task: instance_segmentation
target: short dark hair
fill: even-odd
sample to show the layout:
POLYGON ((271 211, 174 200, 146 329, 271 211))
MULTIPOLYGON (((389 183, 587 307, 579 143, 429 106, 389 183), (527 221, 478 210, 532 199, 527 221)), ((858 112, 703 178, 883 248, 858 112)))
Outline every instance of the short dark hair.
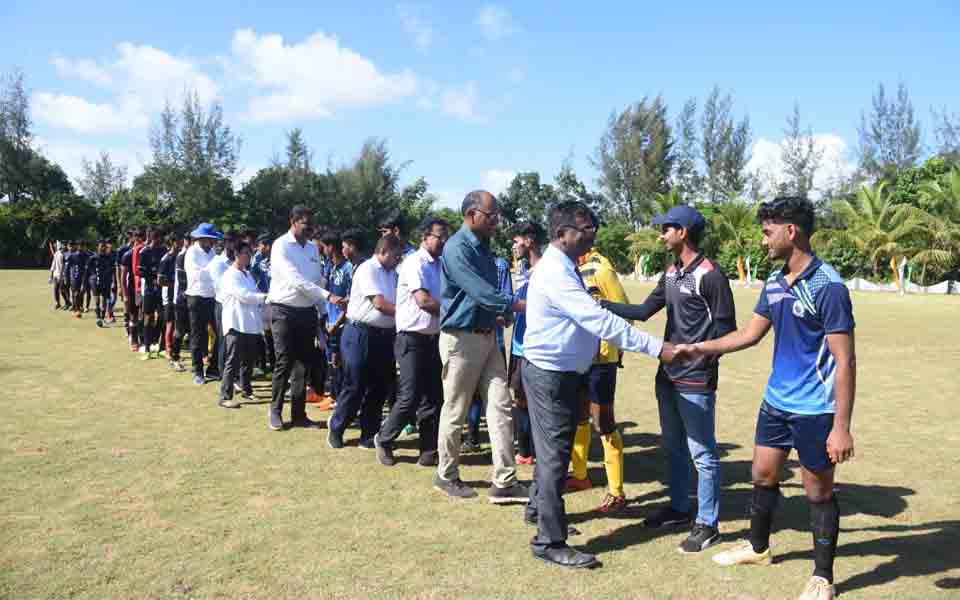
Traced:
POLYGON ((543 227, 538 223, 531 221, 522 221, 515 224, 511 231, 511 237, 525 237, 533 239, 536 243, 541 244, 543 243, 546 236, 543 227))
POLYGON ((289 223, 294 223, 304 218, 309 218, 313 216, 313 211, 309 207, 302 205, 295 205, 290 209, 289 218, 289 223))
POLYGON ((356 228, 352 228, 345 231, 341 234, 341 241, 351 243, 359 249, 363 248, 365 238, 363 232, 356 228))
POLYGON ((171 233, 166 237, 165 242, 167 246, 174 244, 180 240, 181 238, 182 237, 174 233, 171 233))
POLYGON ((325 230, 320 240, 324 245, 330 246, 336 248, 336 252, 340 252, 340 246, 342 241, 341 237, 337 232, 330 230, 325 230))
POLYGON ((776 223, 788 223, 799 227, 807 237, 813 235, 815 220, 815 211, 812 203, 808 198, 797 196, 778 196, 772 201, 761 203, 757 211, 757 220, 759 224, 768 221, 776 223))
POLYGON ((272 235, 268 233, 264 233, 259 236, 256 240, 258 244, 267 243, 268 245, 272 245, 272 241, 273 239, 272 235))
POLYGON ((249 243, 245 240, 240 240, 237 244, 235 251, 235 256, 240 254, 241 252, 246 251, 252 254, 251 247, 249 243))
POLYGON ((434 226, 439 225, 449 229, 449 223, 444 219, 434 215, 428 215, 421 220, 418 228, 421 236, 425 236, 430 233, 431 233, 434 226))
POLYGON ((592 212, 587 205, 579 201, 570 200, 561 202, 553 206, 550 211, 548 216, 550 238, 553 239, 559 238, 564 229, 576 227, 575 220, 579 216, 589 220, 596 227, 598 222, 597 218, 592 212))
POLYGON ((391 234, 381 237, 376 244, 375 251, 378 254, 386 250, 400 250, 403 245, 399 237, 391 234))
POLYGON ((468 193, 464 198, 461 205, 461 215, 465 215, 470 210, 478 208, 478 207, 482 200, 485 192, 482 190, 476 190, 468 193))
POLYGON ((385 217, 381 222, 378 229, 398 229, 401 234, 405 233, 402 215, 398 212, 393 212, 385 217))

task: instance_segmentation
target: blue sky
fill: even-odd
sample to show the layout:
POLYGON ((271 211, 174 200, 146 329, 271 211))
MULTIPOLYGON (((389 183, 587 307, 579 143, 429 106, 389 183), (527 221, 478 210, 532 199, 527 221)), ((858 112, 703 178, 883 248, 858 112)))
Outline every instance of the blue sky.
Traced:
MULTIPOLYGON (((185 87, 197 89, 202 99, 222 102, 229 123, 243 138, 240 179, 246 179, 284 148, 284 132, 301 126, 319 164, 347 162, 369 136, 385 137, 397 161, 410 161, 405 179, 423 176, 444 203, 457 203, 465 192, 481 186, 499 190, 514 172, 535 170, 551 179, 568 154, 581 177, 593 184, 596 175, 589 162, 610 112, 647 95, 663 94, 674 115, 686 97, 704 98, 714 84, 733 94, 737 114, 749 113, 755 140, 753 168, 774 170, 785 118, 796 100, 829 160, 820 179, 847 171, 855 158, 856 126, 878 82, 908 84, 919 117, 928 124, 930 106, 959 108, 960 3, 952 2, 635 2, 612 3, 242 2, 86 3, 7 0, 0 5, 0 72, 20 66, 28 77, 38 147, 76 176, 82 156, 92 158, 103 148, 135 175, 149 158, 147 132, 165 98, 178 102, 185 87)), ((934 141, 928 126, 926 143, 934 141)))

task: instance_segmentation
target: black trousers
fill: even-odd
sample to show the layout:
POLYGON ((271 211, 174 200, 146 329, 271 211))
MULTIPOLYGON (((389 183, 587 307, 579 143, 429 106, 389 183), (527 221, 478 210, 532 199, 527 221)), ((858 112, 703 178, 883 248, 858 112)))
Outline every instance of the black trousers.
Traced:
POLYGON ((220 393, 220 399, 232 399, 234 392, 234 383, 239 378, 240 386, 245 392, 251 392, 251 373, 252 365, 256 358, 261 335, 240 333, 232 329, 223 338, 223 343, 225 358, 225 365, 222 374, 220 393))
MULTIPOLYGON (((222 304, 215 301, 214 315, 215 321, 216 334, 219 340, 223 340, 225 336, 225 332, 222 329, 222 304)), ((217 372, 222 375, 225 365, 225 357, 226 359, 225 346, 223 343, 219 343, 216 348, 215 351, 217 362, 217 372)))
POLYGON ((526 394, 537 458, 534 471, 534 480, 530 487, 530 500, 526 509, 528 518, 537 519, 538 533, 530 542, 533 548, 558 547, 566 544, 568 526, 562 494, 564 489, 578 417, 580 392, 583 378, 579 373, 551 371, 541 369, 526 361, 521 367, 523 384, 526 394))
POLYGON ((179 361, 181 356, 181 349, 184 336, 190 329, 189 312, 185 301, 179 302, 175 305, 175 325, 170 356, 171 360, 179 361))
POLYGON ((379 430, 384 403, 394 389, 396 372, 394 353, 395 330, 391 328, 377 328, 351 322, 345 326, 341 342, 344 376, 334 413, 327 426, 333 431, 342 434, 359 409, 362 441, 371 440, 379 430))
POLYGON ((439 414, 443 400, 443 391, 441 375, 442 367, 439 351, 439 335, 427 335, 410 332, 399 332, 394 347, 395 359, 399 366, 396 400, 380 430, 379 437, 381 444, 390 445, 397 439, 405 426, 415 421, 418 425, 420 454, 436 451, 439 426, 439 414))
MULTIPOLYGON (((203 358, 207 355, 208 339, 208 326, 212 326, 216 332, 215 309, 215 299, 196 296, 186 296, 190 325, 190 342, 194 374, 204 376, 203 358)), ((214 356, 216 356, 217 348, 217 340, 214 347, 214 356)))
MULTIPOLYGON (((271 304, 271 325, 276 355, 276 362, 273 373, 271 410, 277 417, 281 415, 284 402, 284 395, 296 363, 301 363, 312 381, 321 381, 322 356, 316 346, 316 330, 318 318, 316 309, 312 306, 303 308, 277 304, 271 304)), ((305 401, 305 387, 301 384, 292 388, 291 415, 294 420, 306 418, 305 401)))

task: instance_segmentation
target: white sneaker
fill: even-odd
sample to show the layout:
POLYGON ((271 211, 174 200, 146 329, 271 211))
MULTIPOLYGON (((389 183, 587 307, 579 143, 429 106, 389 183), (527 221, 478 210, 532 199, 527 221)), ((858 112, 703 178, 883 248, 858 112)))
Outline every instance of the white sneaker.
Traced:
POLYGON ((772 555, 769 547, 762 553, 756 553, 749 541, 745 540, 737 543, 729 549, 713 556, 713 561, 722 566, 728 566, 748 564, 769 565, 772 563, 772 555))
POLYGON ((799 600, 833 600, 835 597, 835 590, 833 585, 828 582, 825 578, 817 576, 813 576, 808 582, 803 592, 799 597, 799 600))

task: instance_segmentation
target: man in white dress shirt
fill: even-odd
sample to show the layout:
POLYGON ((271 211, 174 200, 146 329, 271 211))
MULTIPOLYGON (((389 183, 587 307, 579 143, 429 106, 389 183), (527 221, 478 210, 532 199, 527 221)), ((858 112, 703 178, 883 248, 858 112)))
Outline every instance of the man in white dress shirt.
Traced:
POLYGON ((419 465, 424 466, 437 466, 437 441, 439 426, 439 413, 443 400, 441 373, 442 366, 439 353, 439 317, 442 280, 440 263, 443 247, 449 234, 449 225, 445 220, 435 217, 428 217, 420 224, 421 244, 417 251, 405 258, 398 269, 395 357, 399 365, 399 375, 396 401, 374 439, 379 462, 386 466, 394 466, 393 445, 406 425, 417 422, 419 436, 419 465))
POLYGON ((370 449, 375 447, 373 438, 380 428, 383 405, 394 386, 396 372, 394 352, 397 279, 396 268, 402 257, 402 243, 399 238, 389 235, 378 240, 373 257, 359 265, 354 273, 347 313, 348 322, 343 331, 341 345, 344 367, 343 380, 335 411, 329 422, 328 445, 336 450, 343 447, 343 433, 355 414, 360 411, 361 436, 359 443, 360 447, 370 449))
POLYGON ((527 326, 524 339, 525 362, 521 375, 527 398, 537 459, 525 520, 538 526, 537 534, 531 541, 532 553, 536 558, 565 567, 586 568, 600 565, 593 555, 580 552, 566 545, 568 528, 562 495, 564 489, 576 425, 584 375, 590 368, 600 339, 605 340, 624 350, 638 352, 669 362, 673 359, 673 346, 637 330, 626 321, 601 308, 587 292, 576 266, 576 259, 590 249, 596 232, 595 222, 588 207, 580 202, 567 201, 552 207, 549 216, 549 231, 551 242, 530 278, 526 309, 527 326))
MULTIPOLYGON (((315 342, 318 320, 316 305, 321 300, 344 304, 345 299, 331 294, 320 286, 321 264, 317 246, 309 242, 313 229, 313 213, 308 207, 298 205, 291 209, 289 220, 290 230, 274 242, 271 251, 271 282, 267 300, 271 305, 270 311, 276 358, 272 382, 272 399, 269 415, 269 428, 278 431, 283 429, 282 411, 285 392, 295 365, 299 361, 311 374, 311 381, 321 381, 321 357, 315 342)), ((306 414, 304 385, 292 388, 291 407, 291 425, 308 428, 320 428, 323 424, 310 420, 306 414)))
POLYGON ((208 326, 216 327, 215 316, 215 290, 207 268, 215 256, 213 245, 215 240, 223 238, 211 223, 201 223, 190 235, 194 241, 185 254, 184 263, 188 284, 185 292, 190 323, 190 342, 194 372, 193 383, 200 385, 205 384, 203 358, 207 355, 208 337, 208 326))
POLYGON ((218 340, 216 356, 217 364, 217 372, 222 375, 225 361, 225 346, 223 342, 226 331, 222 325, 222 306, 223 300, 220 293, 219 284, 222 277, 235 260, 235 250, 237 245, 238 237, 236 233, 231 231, 223 234, 224 247, 221 253, 213 258, 207 268, 209 275, 214 287, 215 295, 215 309, 216 335, 218 340))
POLYGON ((256 283, 249 271, 251 249, 247 241, 239 241, 235 251, 235 260, 219 280, 217 293, 222 307, 221 318, 225 359, 220 392, 219 406, 230 409, 239 408, 240 404, 234 400, 234 383, 238 378, 245 398, 250 400, 250 372, 248 368, 256 358, 263 329, 262 310, 267 294, 258 291, 256 283))

